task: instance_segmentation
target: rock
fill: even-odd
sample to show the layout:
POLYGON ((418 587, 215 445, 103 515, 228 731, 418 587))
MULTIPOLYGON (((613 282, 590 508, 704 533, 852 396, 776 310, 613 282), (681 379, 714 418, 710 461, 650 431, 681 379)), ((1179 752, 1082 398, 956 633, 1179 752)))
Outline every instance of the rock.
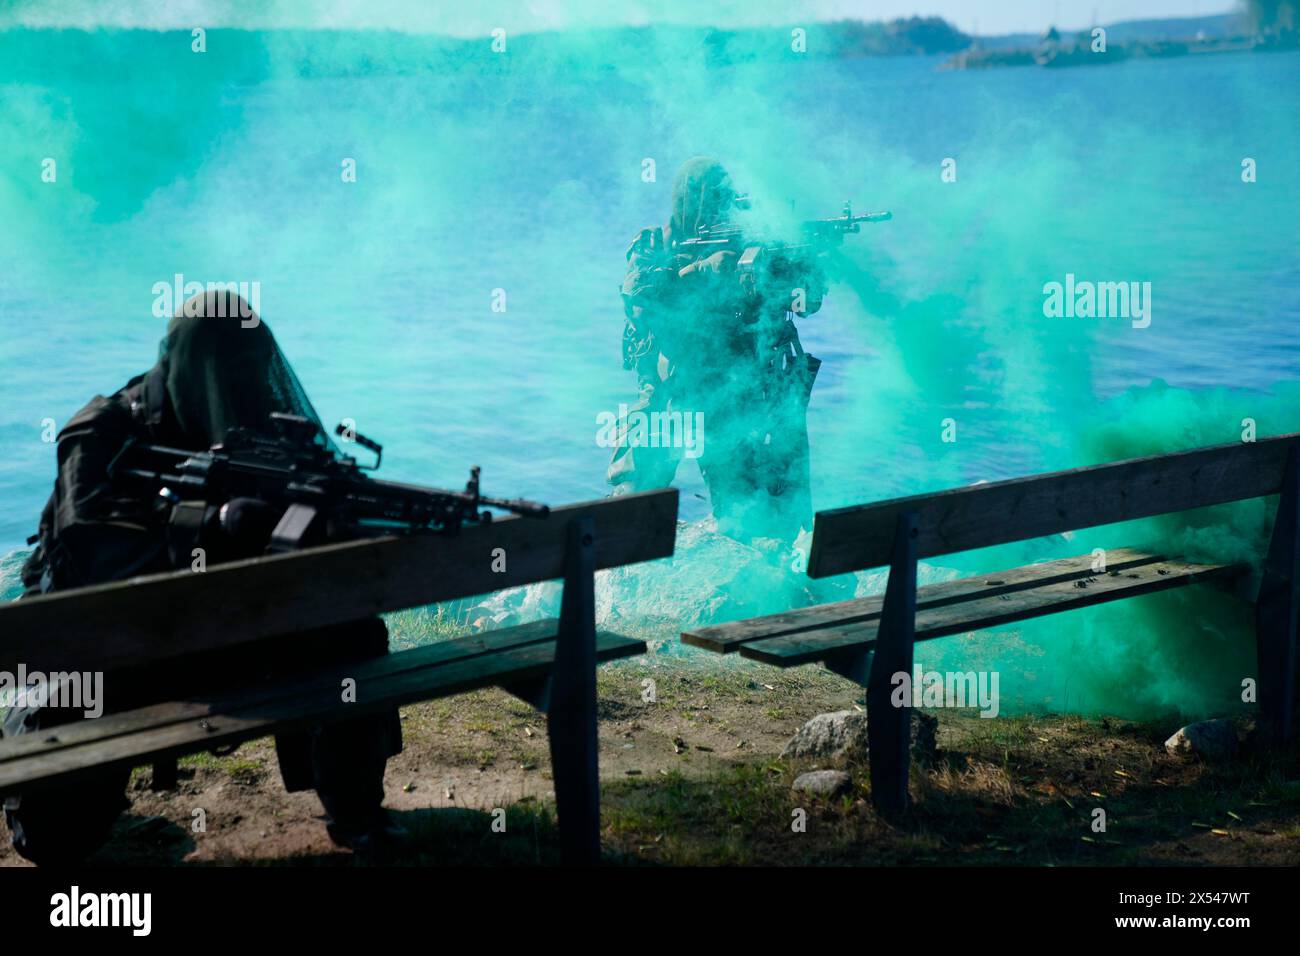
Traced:
POLYGON ((911 751, 912 759, 923 765, 927 765, 933 762, 937 754, 937 737, 938 721, 935 716, 914 709, 911 727, 911 751))
MULTIPOLYGON (((841 711, 818 715, 807 722, 790 740, 781 754, 782 758, 843 758, 849 760, 865 760, 868 756, 868 719, 866 714, 853 711, 841 711)), ((937 718, 915 709, 912 714, 911 739, 913 759, 927 764, 936 754, 937 718)))
POLYGON ((1208 761, 1219 761, 1231 759, 1237 752, 1239 746, 1238 727, 1234 720, 1225 718, 1192 723, 1181 728, 1165 742, 1166 751, 1172 756, 1199 756, 1208 761))
POLYGON ((844 771, 832 770, 819 770, 802 774, 796 778, 792 786, 792 790, 832 798, 848 791, 851 787, 852 783, 850 775, 844 771))
POLYGON ((866 755, 868 748, 867 717, 851 710, 816 715, 795 733, 782 752, 782 758, 821 758, 844 757, 853 758, 866 755))

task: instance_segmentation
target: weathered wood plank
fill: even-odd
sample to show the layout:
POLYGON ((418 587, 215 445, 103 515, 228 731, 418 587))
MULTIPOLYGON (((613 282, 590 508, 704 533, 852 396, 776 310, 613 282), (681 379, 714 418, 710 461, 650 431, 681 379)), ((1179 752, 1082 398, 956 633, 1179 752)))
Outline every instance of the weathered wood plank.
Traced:
MULTIPOLYGON (((423 700, 504 683, 536 679, 550 672, 557 644, 552 640, 520 645, 427 666, 408 667, 401 659, 427 649, 405 651, 349 668, 320 672, 310 678, 284 682, 252 703, 242 697, 213 703, 201 717, 186 703, 148 708, 148 714, 134 712, 78 722, 76 740, 71 727, 54 729, 56 741, 34 751, 22 738, 5 742, 0 752, 0 791, 71 778, 93 767, 139 765, 161 756, 177 756, 323 722, 353 717, 423 700), (340 682, 345 675, 357 681, 357 701, 346 704, 341 701, 340 682), (10 745, 22 743, 21 753, 10 754, 10 745), (83 736, 88 725, 92 736, 83 736)), ((596 658, 598 662, 644 653, 645 642, 601 631, 597 636, 596 658)), ((37 744, 47 735, 33 735, 37 744)))
POLYGON ((915 510, 919 516, 918 554, 921 559, 1042 536, 1278 493, 1288 452, 1300 439, 1300 432, 1247 443, 1235 443, 977 485, 817 513, 808 569, 810 577, 824 577, 888 564, 893 526, 899 513, 915 510))
POLYGON ((565 529, 570 518, 588 515, 595 521, 597 568, 608 568, 672 555, 676 527, 677 491, 666 490, 619 496, 557 508, 544 520, 507 516, 485 526, 467 527, 455 538, 420 535, 356 541, 211 567, 205 573, 175 572, 18 601, 0 606, 0 667, 14 669, 21 661, 31 670, 109 670, 432 603, 561 577, 565 529), (493 553, 498 547, 505 552, 506 571, 492 571, 493 553))
POLYGON ((600 860, 600 832, 597 710, 594 563, 591 521, 583 519, 569 523, 566 556, 566 567, 554 666, 551 671, 546 713, 556 807, 561 823, 561 859, 567 865, 595 866, 600 860))
POLYGON ((1296 650, 1297 614, 1300 609, 1300 449, 1296 449, 1289 460, 1268 551, 1263 565, 1256 607, 1256 636, 1259 700, 1265 731, 1275 743, 1284 743, 1291 737, 1296 678, 1296 650))
MULTIPOLYGON (((1038 587, 1003 594, 980 597, 966 602, 917 611, 914 641, 928 640, 1170 589, 1217 579, 1228 579, 1247 570, 1243 565, 1197 565, 1174 561, 1160 561, 1088 578, 1053 581, 1038 587)), ((797 666, 847 652, 859 653, 875 645, 878 619, 775 637, 743 644, 739 649, 742 656, 783 667, 797 666)))
MULTIPOLYGON (((756 640, 879 618, 884 595, 873 596, 825 604, 697 629, 683 633, 681 638, 684 643, 720 653, 735 652, 742 644, 756 640)), ((917 609, 957 603, 979 596, 997 595, 1062 580, 1072 580, 1092 575, 1093 555, 1084 555, 923 586, 917 590, 917 609)), ((1161 556, 1124 548, 1107 550, 1107 570, 1121 570, 1163 560, 1161 556)))
POLYGON ((875 624, 877 629, 866 694, 872 801, 886 815, 900 814, 909 803, 908 783, 912 715, 911 700, 905 700, 896 708, 891 697, 892 675, 899 672, 912 673, 913 661, 917 587, 916 514, 904 511, 899 517, 893 538, 891 562, 882 612, 875 624))
MULTIPOLYGON (((64 746, 105 740, 110 736, 158 727, 167 722, 181 722, 206 718, 237 699, 241 706, 253 707, 283 697, 279 681, 261 681, 242 688, 223 688, 220 693, 211 695, 196 694, 184 701, 169 700, 92 720, 78 720, 58 727, 45 734, 0 738, 0 762, 32 753, 50 751, 49 738, 56 737, 59 745, 64 746)), ((374 678, 422 668, 430 668, 480 657, 500 651, 556 640, 559 620, 552 618, 446 640, 389 654, 370 663, 369 671, 374 678)), ((317 678, 314 672, 320 669, 307 663, 295 681, 336 684, 337 668, 328 668, 326 677, 317 678)), ((112 684, 105 688, 107 706, 112 707, 112 684)), ((310 655, 304 654, 304 661, 310 661, 310 655)))

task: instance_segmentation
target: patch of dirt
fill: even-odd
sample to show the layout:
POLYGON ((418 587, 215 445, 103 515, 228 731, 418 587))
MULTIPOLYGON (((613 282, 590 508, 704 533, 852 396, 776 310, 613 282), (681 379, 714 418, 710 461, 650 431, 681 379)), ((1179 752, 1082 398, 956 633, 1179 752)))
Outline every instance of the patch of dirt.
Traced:
MULTIPOLYGON (((690 660, 653 655, 602 667, 598 684, 603 840, 609 862, 693 864, 1007 863, 1011 864, 1300 864, 1300 763, 1295 754, 1248 756, 1219 767, 1168 757, 1161 744, 1172 728, 1063 716, 979 718, 965 712, 939 712, 938 759, 912 773, 913 809, 901 820, 884 820, 870 805, 869 768, 852 764, 853 792, 831 801, 791 792, 793 777, 816 763, 782 761, 778 755, 794 731, 815 714, 862 707, 862 690, 816 666, 784 671, 729 657, 706 670, 690 660), (1095 829, 1098 808, 1105 812, 1106 830, 1095 829)), ((557 847, 545 717, 505 691, 488 690, 403 708, 404 751, 387 765, 386 804, 416 839, 407 863, 489 864, 555 862, 557 847)), ((128 790, 131 806, 92 865, 226 864, 350 865, 357 861, 328 840, 315 794, 284 792, 270 738, 247 743, 230 756, 195 755, 182 761, 178 789, 160 794, 149 791, 150 768, 136 770, 128 790)), ((5 841, 0 848, 0 865, 26 865, 5 841)))
MULTIPOLYGON (((740 671, 704 676, 678 659, 648 657, 601 668, 598 714, 601 780, 654 779, 671 771, 706 777, 724 765, 776 754, 802 722, 822 710, 847 708, 860 691, 835 677, 810 672, 793 679, 764 668, 754 670, 760 680, 740 671)), ((325 832, 320 804, 313 792, 285 793, 271 738, 246 743, 230 756, 197 755, 181 759, 178 789, 159 793, 150 791, 151 767, 137 768, 127 791, 131 806, 117 825, 110 840, 90 862, 107 866, 173 863, 350 862, 351 852, 334 846, 325 832)), ((521 805, 541 808, 554 801, 545 715, 503 690, 491 689, 402 708, 404 751, 389 761, 385 781, 386 805, 404 826, 419 832, 454 819, 452 829, 491 832, 491 810, 521 805)), ((27 866, 5 839, 0 845, 0 866, 27 866)))

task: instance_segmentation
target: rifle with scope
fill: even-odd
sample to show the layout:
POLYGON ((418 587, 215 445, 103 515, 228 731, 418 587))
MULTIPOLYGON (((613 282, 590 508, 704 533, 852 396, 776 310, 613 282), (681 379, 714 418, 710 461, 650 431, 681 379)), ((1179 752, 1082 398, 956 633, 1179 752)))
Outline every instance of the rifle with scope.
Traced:
POLYGON ((480 468, 473 466, 463 492, 380 480, 366 473, 379 467, 383 446, 339 424, 336 433, 376 454, 374 465, 364 466, 335 450, 315 421, 299 416, 272 412, 267 430, 231 429, 222 442, 200 453, 130 440, 109 466, 109 479, 116 485, 156 496, 159 508, 169 512, 200 504, 212 514, 198 520, 214 520, 226 527, 237 520, 228 510, 231 502, 260 502, 269 514, 278 514, 267 552, 290 551, 317 541, 416 533, 456 534, 464 524, 489 524, 493 508, 533 518, 548 515, 548 506, 520 499, 498 499, 480 493, 480 468))

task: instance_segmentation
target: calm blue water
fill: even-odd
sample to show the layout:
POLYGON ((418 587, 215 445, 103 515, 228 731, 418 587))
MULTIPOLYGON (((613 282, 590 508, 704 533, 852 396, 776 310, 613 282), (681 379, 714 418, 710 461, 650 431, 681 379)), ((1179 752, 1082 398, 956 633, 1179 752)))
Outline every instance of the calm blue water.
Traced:
MULTIPOLYGON (((313 76, 311 34, 270 53, 264 35, 217 33, 201 66, 187 50, 161 62, 131 55, 138 34, 98 34, 91 61, 42 70, 39 55, 0 73, 0 553, 30 534, 53 477, 53 446, 40 441, 43 418, 61 424, 95 392, 108 393, 151 363, 164 322, 151 316, 152 286, 180 271, 189 279, 260 280, 263 312, 327 421, 349 417, 384 444, 387 477, 455 485, 478 462, 491 492, 560 502, 603 495, 607 450, 595 446, 595 415, 633 397, 633 383, 619 363, 622 255, 636 229, 665 219, 672 172, 698 151, 718 154, 755 193, 810 215, 834 215, 843 199, 896 216, 853 240, 849 254, 860 273, 834 289, 822 312, 804 323, 805 346, 826 361, 809 411, 818 507, 1075 463, 1088 455, 1079 442, 1110 396, 1160 378, 1179 388, 1260 390, 1297 376, 1300 353, 1300 188, 1293 168, 1300 143, 1300 55, 1141 61, 1094 70, 945 73, 925 58, 704 68, 686 51, 678 69, 512 70, 437 64, 426 70, 387 69, 380 52, 349 54, 350 76, 313 76), (1153 282, 1153 325, 1139 331, 1118 320, 1045 320, 1041 286, 1070 272, 1083 278, 1153 282), (1240 182, 1240 160, 1258 159, 1259 183, 1240 182), (43 157, 58 159, 58 183, 39 182, 43 157), (955 417, 958 444, 940 443, 940 421, 955 417), (357 159, 358 182, 340 182, 341 158, 357 159), (944 157, 957 159, 958 182, 939 181, 944 157), (642 158, 656 158, 657 182, 641 182, 642 158), (490 310, 495 288, 507 290, 507 312, 490 310)), ((702 485, 688 465, 681 477, 689 517, 703 514, 702 485)), ((1274 414, 1261 431, 1300 429, 1274 414)), ((29 33, 25 44, 67 42, 29 33)))
MULTIPOLYGON (((835 215, 846 198, 859 210, 892 209, 895 219, 850 240, 845 277, 803 327, 804 346, 825 361, 809 408, 815 503, 820 508, 1136 454, 1236 440, 1248 415, 1263 434, 1300 430, 1300 180, 1300 54, 1139 61, 1092 70, 940 72, 934 59, 713 64, 689 38, 647 40, 641 58, 615 63, 599 37, 580 39, 563 58, 529 54, 525 37, 502 59, 436 40, 385 35, 210 31, 208 54, 191 54, 188 34, 0 32, 0 556, 0 593, 13 588, 17 550, 34 525, 53 478, 54 447, 40 438, 45 418, 60 425, 95 393, 109 393, 152 363, 165 322, 151 315, 157 281, 259 281, 262 310, 327 422, 348 418, 384 445, 387 477, 456 486, 477 462, 490 492, 560 502, 603 496, 608 451, 596 445, 597 415, 633 398, 633 380, 620 366, 622 256, 634 233, 666 218, 673 171, 689 155, 712 152, 762 201, 807 217, 835 215), (1083 280, 1151 282, 1151 327, 1139 330, 1120 319, 1046 319, 1042 287, 1070 273, 1083 280), (1258 182, 1241 182, 1242 158, 1258 162, 1258 182), (343 159, 356 160, 357 182, 340 181, 343 159), (956 160, 957 182, 940 180, 943 159, 956 160), (56 160, 57 181, 41 182, 44 159, 56 160), (491 310, 495 289, 506 291, 506 312, 491 310), (951 418, 958 441, 940 439, 951 418)), ((1220 711, 1231 706, 1251 643, 1232 608, 1212 614, 1183 593, 1048 619, 1017 631, 926 645, 961 666, 999 667, 1013 708, 1220 711)), ((621 572, 602 583, 602 603, 625 624, 655 618, 669 636, 686 624, 775 610, 805 599, 799 577, 703 529, 703 485, 689 464, 678 477, 688 520, 675 562, 621 572)), ((1159 528, 1220 555, 1251 556, 1268 530, 1265 511, 1252 505, 1207 528, 1159 528)), ((984 569, 1085 552, 1093 541, 1035 541, 979 564, 984 569)), ((922 568, 923 581, 956 573, 960 560, 922 568)), ((880 587, 879 575, 857 581, 858 593, 880 587)))

